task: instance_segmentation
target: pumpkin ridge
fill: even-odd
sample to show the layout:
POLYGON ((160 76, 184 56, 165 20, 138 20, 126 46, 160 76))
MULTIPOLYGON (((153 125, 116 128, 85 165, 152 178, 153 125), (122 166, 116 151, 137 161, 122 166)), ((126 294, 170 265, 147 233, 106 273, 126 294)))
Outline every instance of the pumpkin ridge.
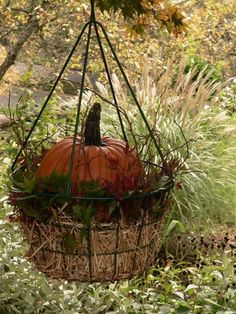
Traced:
POLYGON ((67 150, 67 146, 71 146, 70 145, 70 143, 67 143, 65 144, 66 146, 61 146, 64 145, 64 140, 62 140, 54 146, 51 150, 46 153, 42 161, 41 162, 41 166, 36 173, 36 176, 39 175, 49 176, 55 169, 56 171, 55 163, 59 162, 62 160, 61 157, 62 155, 65 159, 66 155, 61 153, 63 152, 61 151, 67 150), (43 169, 43 173, 42 173, 39 171, 43 169), (55 152, 57 153, 55 157, 55 152), (46 159, 46 163, 45 161, 46 159))

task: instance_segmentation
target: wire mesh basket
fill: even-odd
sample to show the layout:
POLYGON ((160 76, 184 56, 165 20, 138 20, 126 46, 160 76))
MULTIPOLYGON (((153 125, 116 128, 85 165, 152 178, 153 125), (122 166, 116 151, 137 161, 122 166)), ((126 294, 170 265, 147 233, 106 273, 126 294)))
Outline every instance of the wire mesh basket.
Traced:
POLYGON ((44 273, 50 278, 84 282, 105 281, 119 280, 129 278, 140 275, 151 266, 155 265, 158 257, 158 253, 161 243, 161 238, 167 215, 167 213, 159 219, 155 220, 147 216, 132 224, 128 224, 121 219, 119 223, 95 225, 87 227, 68 216, 61 216, 57 221, 53 221, 46 225, 38 221, 27 218, 20 222, 21 228, 29 246, 27 256, 35 265, 38 270, 44 273))
MULTIPOLYGON (((102 24, 96 20, 94 9, 94 1, 91 0, 91 13, 89 21, 85 24, 79 36, 33 124, 20 149, 12 165, 12 171, 13 185, 18 189, 22 184, 16 181, 20 173, 24 175, 30 168, 35 170, 36 178, 43 177, 46 172, 40 171, 47 155, 51 165, 54 161, 49 152, 35 163, 24 168, 22 161, 26 162, 24 156, 34 131, 76 49, 87 30, 82 74, 73 133, 66 141, 70 141, 69 154, 66 169, 62 174, 66 176, 66 182, 63 196, 55 191, 52 183, 44 190, 38 189, 33 196, 22 197, 22 192, 15 189, 11 197, 12 202, 16 209, 15 219, 20 225, 26 240, 29 245, 28 258, 35 264, 37 268, 51 278, 62 278, 67 280, 90 281, 103 281, 123 279, 142 274, 145 270, 156 263, 164 226, 170 210, 169 194, 173 186, 173 174, 157 140, 140 105, 104 28, 102 24), (94 31, 113 99, 110 103, 115 107, 122 137, 118 144, 120 155, 124 154, 124 165, 122 169, 108 163, 103 163, 102 167, 109 167, 115 171, 118 181, 106 183, 103 177, 103 188, 110 189, 109 193, 95 196, 82 194, 76 180, 81 180, 81 167, 74 164, 84 158, 87 146, 98 146, 99 157, 107 157, 100 152, 105 147, 104 138, 94 141, 84 142, 78 139, 78 130, 81 123, 81 108, 85 85, 90 43, 93 29, 94 31), (130 148, 129 141, 122 118, 120 107, 118 103, 102 41, 105 40, 126 84, 146 128, 155 151, 154 156, 158 155, 159 164, 149 160, 143 160, 135 155, 135 161, 140 171, 124 173, 132 167, 126 162, 127 153, 130 161, 136 153, 136 148, 130 148), (98 212, 89 217, 86 221, 74 215, 73 206, 78 206, 88 211, 95 208, 98 212), (156 184, 151 190, 149 185, 139 183, 146 178, 150 178, 150 168, 156 169, 156 184), (22 199, 31 202, 29 207, 25 208, 19 203, 22 199), (122 186, 122 193, 111 193, 117 185, 122 186), (43 201, 51 198, 45 209, 43 201), (112 212, 107 205, 110 201, 113 205, 112 212), (75 168, 79 169, 76 176, 72 176, 75 168), (42 212, 42 217, 35 216, 35 212, 42 212), (63 203, 60 208, 59 204, 63 199, 63 203), (77 149, 83 147, 82 151, 77 149)), ((100 120, 100 106, 96 103, 88 115, 100 120)), ((88 133, 99 136, 99 124, 94 124, 88 133)), ((60 151, 58 159, 62 159, 65 152, 60 151)), ((52 170, 46 174, 55 175, 52 170)), ((97 172, 95 168, 91 172, 97 172)), ((89 177, 94 177, 93 173, 89 177)))

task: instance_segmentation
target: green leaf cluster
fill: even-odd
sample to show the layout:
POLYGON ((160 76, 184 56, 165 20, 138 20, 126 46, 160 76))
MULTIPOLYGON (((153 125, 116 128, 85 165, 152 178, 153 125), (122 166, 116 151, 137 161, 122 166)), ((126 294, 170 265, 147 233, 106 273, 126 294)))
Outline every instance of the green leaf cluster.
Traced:
POLYGON ((68 232, 63 235, 63 245, 66 249, 67 251, 72 252, 74 247, 76 243, 76 239, 74 234, 68 232))
POLYGON ((68 185, 68 181, 69 179, 68 174, 60 174, 54 171, 49 175, 51 176, 47 176, 40 178, 37 179, 37 190, 42 192, 46 192, 46 191, 60 195, 66 195, 66 190, 68 185))
POLYGON ((9 186, 10 190, 26 193, 29 195, 35 192, 36 186, 36 181, 35 177, 21 169, 17 169, 12 175, 11 180, 11 182, 13 186, 9 186))
MULTIPOLYGON (((96 0, 96 4, 102 12, 106 11, 110 12, 112 11, 114 12, 121 11, 121 12, 125 19, 129 18, 133 18, 142 14, 146 14, 147 10, 143 4, 145 2, 141 0, 113 0, 96 0)), ((146 1, 151 3, 153 1, 146 1)))
POLYGON ((83 201, 82 204, 83 205, 79 204, 73 206, 73 212, 74 216, 87 226, 90 226, 94 215, 97 211, 96 207, 92 205, 94 204, 93 203, 88 201, 83 201))
POLYGON ((101 185, 99 181, 98 180, 94 180, 92 181, 81 181, 79 184, 78 190, 82 196, 91 197, 101 197, 106 195, 107 194, 107 190, 103 188, 101 188, 101 185))
POLYGON ((196 72, 192 79, 195 80, 197 80, 199 73, 203 71, 204 73, 204 78, 209 72, 211 73, 208 79, 208 81, 214 81, 218 82, 222 80, 222 67, 220 64, 213 66, 208 61, 201 59, 198 55, 194 56, 189 59, 188 63, 185 68, 185 73, 188 73, 191 69, 195 68, 196 72))

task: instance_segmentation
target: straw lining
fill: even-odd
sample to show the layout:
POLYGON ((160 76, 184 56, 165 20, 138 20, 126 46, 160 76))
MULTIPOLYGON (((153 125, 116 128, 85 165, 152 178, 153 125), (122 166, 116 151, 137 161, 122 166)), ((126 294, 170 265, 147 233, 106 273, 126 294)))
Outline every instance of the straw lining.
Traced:
POLYGON ((22 220, 19 215, 18 220, 29 247, 27 255, 28 259, 33 262, 38 270, 44 273, 49 277, 55 279, 65 279, 69 281, 78 281, 83 282, 120 280, 142 274, 146 269, 155 264, 160 246, 161 242, 161 237, 167 212, 165 210, 165 214, 157 221, 147 215, 135 223, 127 224, 122 218, 118 223, 104 224, 92 224, 90 228, 86 226, 66 215, 61 213, 55 222, 53 219, 49 224, 45 224, 36 220, 25 217, 22 220), (73 240, 70 246, 65 245, 65 236, 69 236, 73 240))

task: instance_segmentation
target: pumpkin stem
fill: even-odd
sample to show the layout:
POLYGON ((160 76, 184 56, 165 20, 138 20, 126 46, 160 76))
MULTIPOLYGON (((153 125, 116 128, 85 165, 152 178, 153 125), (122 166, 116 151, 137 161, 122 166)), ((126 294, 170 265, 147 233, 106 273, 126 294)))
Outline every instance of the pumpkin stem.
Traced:
POLYGON ((85 142, 85 146, 102 146, 102 143, 100 131, 100 119, 101 107, 100 103, 94 103, 94 104, 90 110, 86 119, 85 125, 84 138, 85 142))

